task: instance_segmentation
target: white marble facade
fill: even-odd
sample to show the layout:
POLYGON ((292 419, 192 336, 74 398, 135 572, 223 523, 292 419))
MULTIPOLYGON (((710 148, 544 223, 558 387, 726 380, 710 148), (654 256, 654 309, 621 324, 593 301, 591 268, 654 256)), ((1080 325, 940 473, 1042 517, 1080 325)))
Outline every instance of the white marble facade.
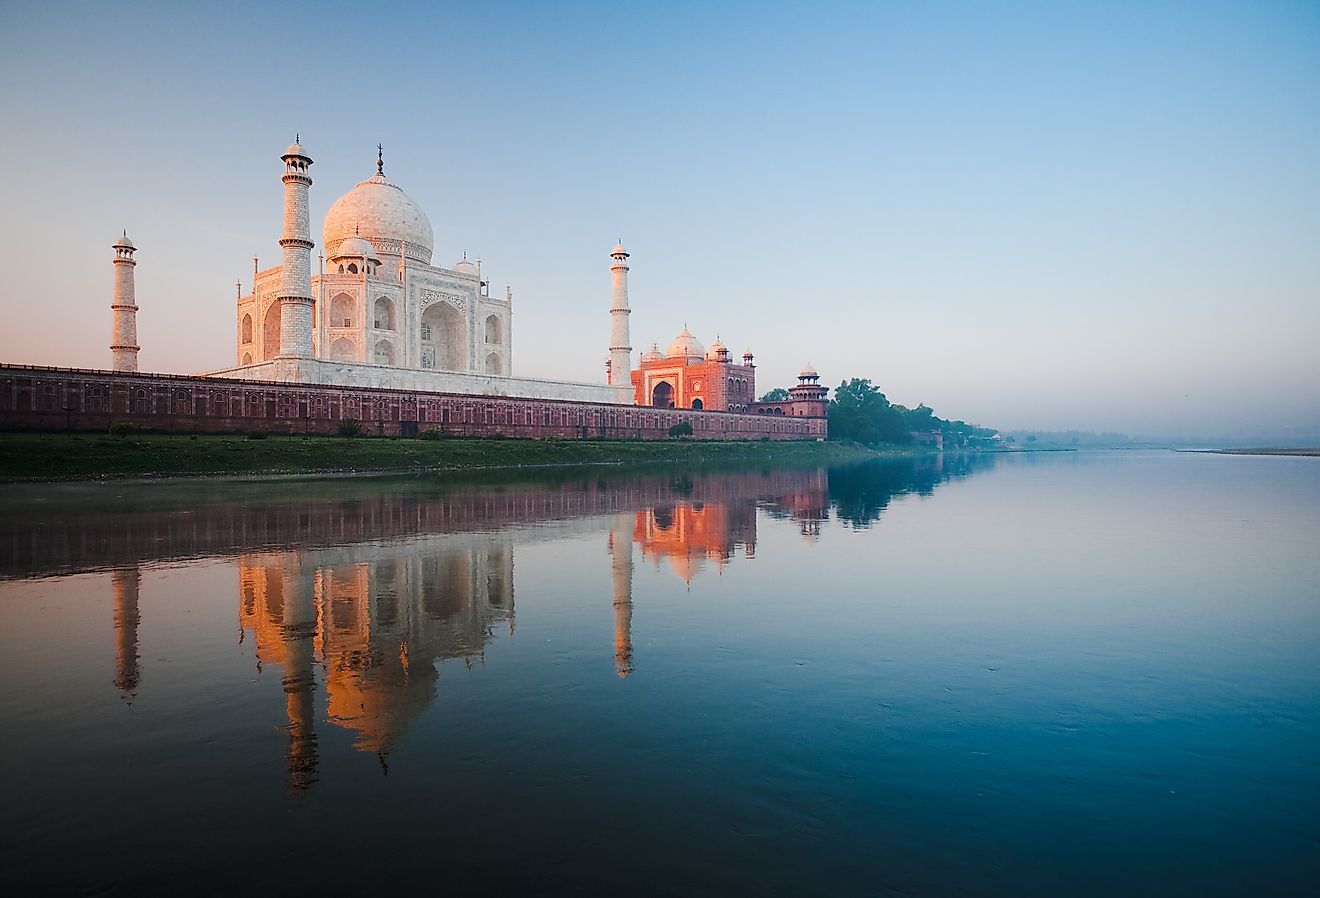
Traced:
MULTIPOLYGON (((433 234, 428 218, 403 190, 386 179, 379 158, 376 173, 336 201, 326 216, 322 230, 324 260, 308 281, 313 302, 310 358, 340 363, 308 368, 328 371, 361 365, 417 372, 454 372, 487 377, 508 377, 512 370, 512 291, 491 296, 478 262, 462 259, 450 268, 432 266, 433 234)), ((237 366, 224 374, 243 377, 245 367, 272 369, 267 363, 290 356, 288 345, 281 347, 281 317, 290 306, 279 301, 284 264, 254 272, 254 290, 237 299, 237 366)), ((389 381, 389 372, 379 371, 370 380, 389 381)), ((286 220, 301 211, 286 209, 286 220)))

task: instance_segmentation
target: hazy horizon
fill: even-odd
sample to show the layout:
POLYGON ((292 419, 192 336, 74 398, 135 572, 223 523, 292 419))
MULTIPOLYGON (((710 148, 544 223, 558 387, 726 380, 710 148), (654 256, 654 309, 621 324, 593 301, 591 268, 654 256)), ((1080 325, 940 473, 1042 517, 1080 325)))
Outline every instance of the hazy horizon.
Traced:
POLYGON ((0 51, 9 246, 22 250, 0 295, 8 324, 0 338, 2 362, 108 368, 113 239, 124 227, 136 243, 141 370, 195 373, 234 365, 234 281, 251 290, 252 256, 277 264, 282 201, 278 155, 297 132, 312 158, 312 236, 335 198, 374 172, 375 144, 385 144, 385 172, 428 213, 436 233, 435 264, 481 256, 493 292, 514 286, 513 374, 602 382, 609 334, 609 250, 620 237, 630 250, 633 356, 689 327, 700 340, 756 352, 759 392, 789 384, 808 361, 831 388, 849 377, 868 377, 894 401, 1004 430, 1079 430, 1169 437, 1320 433, 1320 6, 1308 3, 1069 7, 1045 4, 632 5, 610 4, 226 5, 222 14, 170 4, 9 6, 0 51))

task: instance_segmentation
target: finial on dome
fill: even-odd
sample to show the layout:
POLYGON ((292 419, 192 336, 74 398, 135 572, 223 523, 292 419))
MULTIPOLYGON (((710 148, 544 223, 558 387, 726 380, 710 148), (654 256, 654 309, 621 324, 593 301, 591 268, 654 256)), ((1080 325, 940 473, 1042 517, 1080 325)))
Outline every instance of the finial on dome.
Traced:
POLYGON ((378 144, 377 174, 383 176, 383 144, 378 144))

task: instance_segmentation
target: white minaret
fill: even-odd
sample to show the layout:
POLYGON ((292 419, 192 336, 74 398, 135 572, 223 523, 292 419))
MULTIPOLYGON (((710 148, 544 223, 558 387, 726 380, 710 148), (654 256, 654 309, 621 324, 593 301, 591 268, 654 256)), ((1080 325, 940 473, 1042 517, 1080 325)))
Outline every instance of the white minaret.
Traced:
POLYGON ((286 166, 282 179, 285 189, 283 232, 279 241, 283 252, 280 285, 277 300, 280 304, 280 357, 312 357, 312 323, 313 300, 310 283, 310 258, 314 244, 310 236, 308 191, 312 181, 307 172, 312 162, 296 140, 281 157, 286 166))
POLYGON ((627 275, 629 268, 627 261, 629 254, 620 241, 614 248, 611 254, 613 260, 611 268, 613 285, 611 310, 612 338, 610 349, 609 383, 613 385, 629 385, 631 381, 631 349, 629 331, 629 319, 630 311, 628 298, 627 275))
POLYGON ((116 371, 138 372, 137 356, 140 348, 137 344, 136 325, 135 281, 134 272, 136 263, 133 257, 136 247, 127 236, 125 231, 113 246, 115 253, 114 263, 115 273, 114 295, 112 304, 113 324, 111 349, 112 355, 112 369, 116 371))

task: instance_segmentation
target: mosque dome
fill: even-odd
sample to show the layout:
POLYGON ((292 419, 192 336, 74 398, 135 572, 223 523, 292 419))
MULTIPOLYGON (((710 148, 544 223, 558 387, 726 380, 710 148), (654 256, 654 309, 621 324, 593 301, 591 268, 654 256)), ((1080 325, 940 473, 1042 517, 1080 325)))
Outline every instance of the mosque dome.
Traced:
POLYGON ((468 260, 465 253, 463 258, 453 266, 452 270, 463 273, 475 275, 477 272, 477 266, 472 262, 468 260))
POLYGON ((611 252, 611 256, 618 255, 629 255, 620 240, 611 252))
POLYGON ((684 357, 701 359, 705 354, 704 346, 685 328, 682 333, 675 338, 669 345, 666 354, 667 358, 677 358, 684 357))
POLYGON ((301 145, 297 141, 288 147, 283 153, 281 158, 291 156, 298 156, 298 157, 310 159, 301 145))
POLYGON ((334 259, 346 257, 362 257, 374 262, 379 262, 374 248, 369 241, 359 236, 355 235, 343 240, 330 258, 334 259))
POLYGON ((801 371, 799 374, 799 379, 810 378, 818 378, 818 373, 809 362, 801 371))
POLYGON ((407 258, 430 265, 433 248, 433 231, 428 218, 418 205, 401 189, 379 172, 342 196, 330 207, 323 224, 323 244, 327 247, 337 247, 347 238, 358 235, 368 240, 377 251, 398 256, 401 244, 407 258))
POLYGON ((135 244, 127 237, 126 232, 120 236, 112 246, 112 248, 120 248, 135 249, 135 244))
POLYGON ((721 352, 727 355, 728 349, 717 336, 716 342, 711 345, 707 354, 707 358, 711 360, 718 360, 721 356, 721 352))
POLYGON ((653 344, 651 350, 645 353, 642 357, 642 361, 644 362, 661 361, 664 357, 658 348, 658 344, 653 344))

